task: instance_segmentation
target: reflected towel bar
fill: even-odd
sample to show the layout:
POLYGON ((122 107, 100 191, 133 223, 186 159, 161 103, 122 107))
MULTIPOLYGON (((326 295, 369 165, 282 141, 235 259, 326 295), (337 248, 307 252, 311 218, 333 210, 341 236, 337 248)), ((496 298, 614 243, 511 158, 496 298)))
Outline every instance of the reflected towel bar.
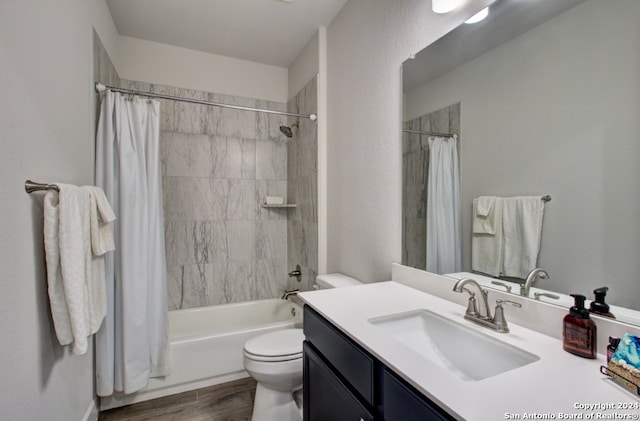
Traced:
POLYGON ((25 190, 27 193, 31 193, 37 191, 41 191, 52 190, 59 191, 59 187, 57 185, 53 184, 40 183, 34 182, 30 180, 26 180, 25 183, 25 190))
POLYGON ((541 198, 542 201, 547 202, 551 201, 551 197, 550 195, 546 195, 541 198))
POLYGON ((403 129, 403 133, 414 134, 431 136, 442 137, 449 137, 458 136, 455 134, 450 134, 434 132, 417 130, 409 129, 403 129))

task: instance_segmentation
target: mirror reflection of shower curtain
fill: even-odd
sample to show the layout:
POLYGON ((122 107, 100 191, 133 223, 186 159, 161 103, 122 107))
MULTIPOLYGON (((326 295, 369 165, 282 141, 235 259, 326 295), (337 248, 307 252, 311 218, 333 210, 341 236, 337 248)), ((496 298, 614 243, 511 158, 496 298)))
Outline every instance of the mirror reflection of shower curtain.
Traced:
POLYGON ((96 337, 96 389, 98 396, 110 396, 115 391, 132 393, 146 386, 150 377, 168 375, 168 344, 166 273, 159 133, 159 102, 138 97, 128 98, 121 94, 107 91, 102 101, 96 147, 96 184, 104 190, 117 216, 114 227, 115 253, 108 254, 106 262, 107 315, 96 337))
POLYGON ((457 136, 448 137, 429 137, 429 166, 427 184, 427 210, 426 215, 427 221, 426 244, 426 271, 442 274, 461 271, 461 220, 458 157, 457 148, 457 136))

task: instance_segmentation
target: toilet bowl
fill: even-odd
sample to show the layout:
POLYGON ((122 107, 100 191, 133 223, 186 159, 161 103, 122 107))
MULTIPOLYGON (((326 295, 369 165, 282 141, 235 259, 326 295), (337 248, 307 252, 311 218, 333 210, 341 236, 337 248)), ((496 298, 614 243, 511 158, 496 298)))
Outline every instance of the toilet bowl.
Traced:
MULTIPOLYGON (((303 353, 302 349, 304 338, 303 329, 286 329, 260 335, 247 341, 244 346, 244 366, 247 371, 257 382, 252 421, 302 421, 302 396, 301 392, 303 380, 303 353)), ((361 285, 357 279, 338 273, 317 276, 315 289, 325 289, 361 285)))
POLYGON ((246 370, 257 382, 252 421, 302 421, 301 409, 297 403, 293 393, 302 389, 303 375, 302 348, 304 337, 302 329, 285 329, 257 336, 247 341, 244 346, 244 365, 246 370))

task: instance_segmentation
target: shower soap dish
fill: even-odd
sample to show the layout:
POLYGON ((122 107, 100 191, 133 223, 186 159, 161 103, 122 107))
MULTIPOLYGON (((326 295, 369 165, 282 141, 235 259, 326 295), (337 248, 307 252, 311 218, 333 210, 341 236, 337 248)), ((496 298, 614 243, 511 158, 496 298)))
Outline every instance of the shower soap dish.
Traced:
POLYGON ((284 204, 284 198, 280 196, 265 196, 265 199, 264 204, 269 205, 280 205, 284 204))
POLYGON ((607 366, 601 366, 600 372, 612 378, 618 383, 631 391, 636 395, 640 395, 640 338, 625 332, 607 366))

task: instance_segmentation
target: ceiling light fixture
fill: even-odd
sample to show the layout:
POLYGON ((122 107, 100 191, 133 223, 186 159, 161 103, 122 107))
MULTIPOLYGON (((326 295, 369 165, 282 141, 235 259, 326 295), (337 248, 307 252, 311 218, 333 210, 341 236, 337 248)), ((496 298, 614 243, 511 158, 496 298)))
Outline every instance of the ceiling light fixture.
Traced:
POLYGON ((440 14, 447 13, 451 11, 457 7, 458 0, 432 0, 432 8, 433 12, 440 14))
POLYGON ((465 21, 466 24, 473 24, 479 22, 483 20, 488 16, 489 12, 489 7, 486 7, 465 21))

